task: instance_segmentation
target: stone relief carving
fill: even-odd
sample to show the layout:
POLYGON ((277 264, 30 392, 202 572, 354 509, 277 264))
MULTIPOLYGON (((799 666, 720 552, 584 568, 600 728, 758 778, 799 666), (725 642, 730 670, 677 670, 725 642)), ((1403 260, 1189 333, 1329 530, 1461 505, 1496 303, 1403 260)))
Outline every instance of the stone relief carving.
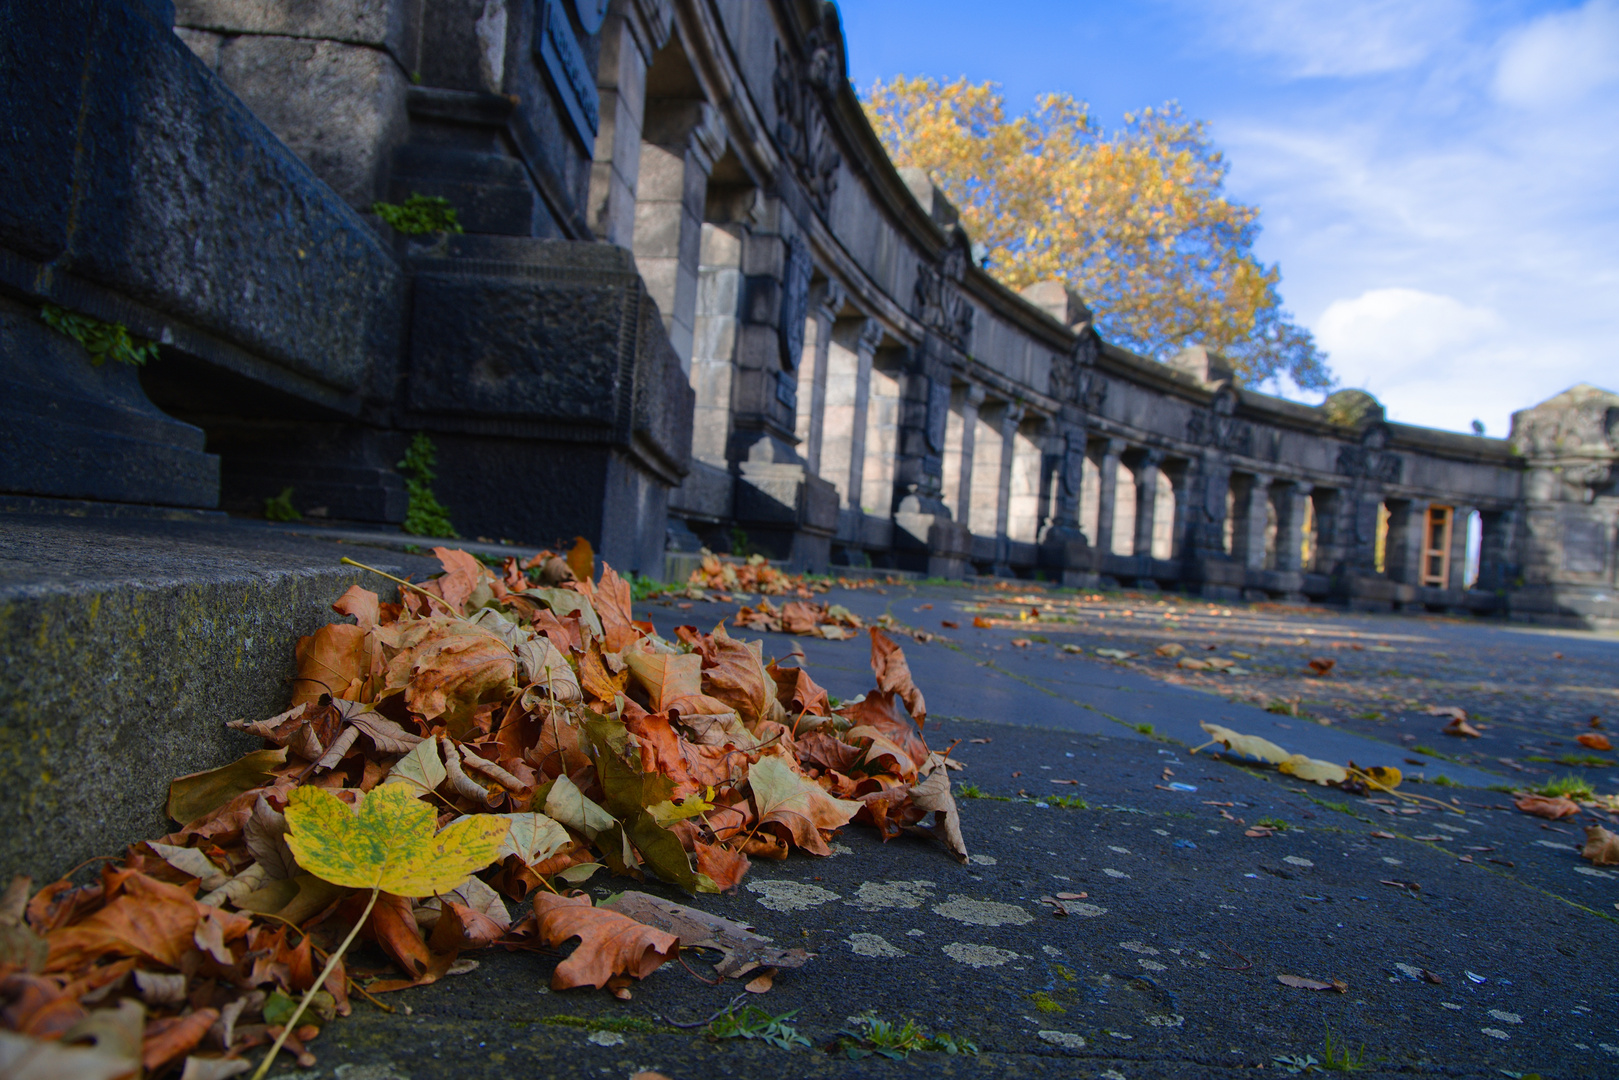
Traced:
POLYGON ((809 60, 802 64, 797 63, 779 41, 776 46, 776 68, 772 83, 777 111, 776 140, 792 163, 811 200, 824 213, 837 186, 837 171, 842 161, 825 120, 819 98, 835 91, 841 75, 841 53, 826 44, 820 28, 815 29, 808 39, 809 60))
POLYGON ((795 235, 787 242, 782 296, 778 328, 783 370, 790 372, 795 371, 799 365, 804 346, 805 324, 808 317, 813 264, 807 243, 801 236, 795 235))
POLYGON ((914 296, 917 317, 925 324, 964 352, 969 348, 975 314, 975 310, 962 293, 959 283, 964 279, 968 255, 966 234, 957 227, 937 269, 925 263, 919 264, 914 296))
POLYGON ((1342 476, 1388 484, 1399 483, 1403 474, 1403 459, 1396 453, 1386 450, 1389 434, 1386 424, 1374 423, 1363 432, 1360 446, 1342 446, 1337 458, 1336 471, 1342 476))
POLYGON ((1253 453, 1253 428, 1247 423, 1235 418, 1234 414, 1239 400, 1237 391, 1228 384, 1218 388, 1208 408, 1195 410, 1187 422, 1187 440, 1197 445, 1208 446, 1222 451, 1251 457, 1253 453))
POLYGON ((1619 396, 1583 383, 1531 409, 1514 414, 1510 442, 1515 453, 1546 465, 1555 462, 1559 477, 1573 498, 1589 503, 1613 479, 1615 467, 1619 462, 1619 396))
POLYGON ((1086 437, 1084 431, 1076 432, 1070 431, 1065 438, 1064 452, 1061 471, 1062 494, 1069 500, 1077 499, 1080 493, 1083 479, 1086 456, 1086 437))
POLYGON ((1088 412, 1099 412, 1106 398, 1107 388, 1106 380, 1094 369, 1100 353, 1101 343, 1093 325, 1093 315, 1081 302, 1077 307, 1077 319, 1070 325, 1077 335, 1074 348, 1067 353, 1053 356, 1048 383, 1048 394, 1059 401, 1074 404, 1088 412))
POLYGON ((884 328, 881 322, 874 318, 868 318, 862 323, 858 340, 858 348, 866 353, 874 352, 881 343, 884 336, 884 328))

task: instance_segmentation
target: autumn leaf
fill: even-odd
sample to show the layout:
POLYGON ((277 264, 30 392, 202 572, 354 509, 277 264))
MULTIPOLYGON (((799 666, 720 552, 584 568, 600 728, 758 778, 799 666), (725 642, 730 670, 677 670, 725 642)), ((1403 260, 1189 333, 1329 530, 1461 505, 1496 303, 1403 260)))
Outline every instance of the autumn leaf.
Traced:
POLYGON ((1582 857, 1599 866, 1608 866, 1619 865, 1619 835, 1600 825, 1588 825, 1585 829, 1586 840, 1581 852, 1582 857))
POLYGON ((577 581, 586 582, 594 580, 594 552, 591 543, 582 536, 578 536, 566 557, 567 564, 577 581))
POLYGON ((903 652, 880 628, 872 627, 869 631, 871 639, 871 665, 876 676, 879 690, 899 695, 919 729, 926 725, 926 705, 921 691, 915 684, 903 652))
POLYGON ((1292 756, 1280 747, 1260 737, 1245 735, 1223 726, 1200 721, 1200 727, 1211 736, 1211 741, 1192 749, 1192 754, 1216 743, 1223 745, 1230 752, 1271 764, 1278 765, 1292 756))
POLYGON ((1477 738, 1481 737, 1481 733, 1464 719, 1460 717, 1453 717, 1442 730, 1444 734, 1457 737, 1477 738))
POLYGON ((1278 771, 1306 781, 1311 781, 1323 785, 1341 784, 1348 776, 1347 770, 1337 764, 1317 759, 1313 759, 1301 754, 1292 754, 1278 764, 1278 771))
POLYGON ((1576 735, 1576 742, 1590 749, 1601 751, 1612 751, 1612 744, 1605 734, 1594 732, 1587 732, 1576 735))
POLYGON ((678 954, 680 940, 674 935, 646 925, 615 911, 594 907, 588 897, 566 897, 540 892, 534 895, 534 917, 539 939, 554 948, 576 937, 580 943, 555 969, 550 984, 555 991, 584 986, 601 987, 618 974, 643 979, 678 954))
POLYGON ((1549 797, 1528 793, 1517 795, 1514 801, 1517 808, 1521 811, 1545 819, 1555 820, 1579 814, 1579 806, 1566 796, 1557 796, 1549 797))
POLYGON ((751 927, 684 905, 630 889, 602 903, 601 908, 616 911, 644 924, 677 936, 681 948, 713 948, 725 954, 715 971, 722 976, 739 977, 761 967, 790 969, 803 966, 812 955, 802 949, 784 949, 752 931, 751 927))
POLYGON ((1336 662, 1334 658, 1313 658, 1308 661, 1308 666, 1312 674, 1317 677, 1324 677, 1332 671, 1336 662))
POLYGON ((249 791, 262 786, 273 777, 275 769, 286 763, 287 749, 263 750, 250 753, 227 766, 178 778, 170 783, 167 813, 171 819, 184 825, 192 823, 249 791))
POLYGON ((345 623, 332 623, 321 627, 312 635, 299 639, 295 651, 298 678, 294 681, 291 705, 295 706, 316 701, 326 693, 335 698, 355 699, 360 696, 363 678, 369 672, 371 656, 371 632, 359 626, 345 623))
POLYGON ((911 788, 909 795, 911 805, 923 816, 930 812, 935 814, 935 823, 931 826, 913 826, 916 830, 932 836, 940 841, 960 862, 968 862, 968 855, 960 825, 960 814, 952 794, 945 757, 933 752, 922 766, 922 781, 911 788))
POLYGON ((760 826, 771 824, 782 826, 797 846, 814 854, 830 855, 832 851, 820 834, 821 829, 836 829, 845 825, 861 808, 860 803, 834 798, 818 785, 793 771, 779 758, 767 757, 749 767, 748 780, 760 826))
POLYGON ((1184 646, 1178 643, 1172 642, 1166 642, 1156 647, 1154 651, 1156 655, 1167 658, 1175 658, 1181 656, 1185 651, 1184 646))
POLYGON ((400 896, 420 897, 450 890, 470 874, 491 864, 510 829, 510 820, 499 815, 479 815, 459 820, 435 835, 433 809, 418 800, 406 785, 382 785, 363 797, 354 809, 327 791, 307 786, 294 789, 285 812, 289 828, 287 843, 301 867, 327 881, 350 888, 379 889, 400 896))
POLYGON ((447 779, 447 773, 437 739, 428 739, 421 742, 396 762, 385 779, 384 784, 403 784, 417 798, 430 794, 447 779))
POLYGON ((1348 988, 1348 983, 1340 979, 1335 979, 1330 981, 1314 978, 1281 974, 1276 976, 1278 982, 1288 987, 1318 991, 1328 991, 1340 993, 1346 992, 1348 988))

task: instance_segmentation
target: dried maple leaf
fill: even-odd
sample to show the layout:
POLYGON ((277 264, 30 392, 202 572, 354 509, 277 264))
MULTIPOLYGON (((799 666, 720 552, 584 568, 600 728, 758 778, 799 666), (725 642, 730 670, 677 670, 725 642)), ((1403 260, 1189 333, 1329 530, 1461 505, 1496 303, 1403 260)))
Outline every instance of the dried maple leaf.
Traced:
POLYGON ((624 654, 624 659, 635 681, 647 692, 653 712, 666 712, 672 703, 683 697, 701 694, 701 672, 702 658, 695 654, 668 653, 646 649, 631 649, 624 654))
POLYGON ((797 846, 814 854, 830 856, 831 850, 819 831, 843 827, 861 808, 859 803, 834 798, 818 785, 795 772, 778 758, 768 757, 750 766, 748 780, 758 818, 758 828, 772 825, 780 826, 797 846))
POLYGON ((951 791, 946 758, 937 753, 931 753, 921 768, 922 780, 909 791, 910 805, 923 816, 931 812, 936 816, 933 826, 912 826, 916 831, 925 833, 939 840, 960 862, 968 862, 968 854, 960 826, 960 815, 951 791))
POLYGON ((892 743, 901 747, 914 764, 919 767, 927 759, 928 749, 915 722, 896 708, 896 697, 892 692, 874 691, 866 694, 862 700, 845 706, 838 710, 838 714, 848 719, 853 727, 867 726, 878 730, 892 743))
POLYGON ((754 932, 751 927, 639 891, 626 891, 603 903, 602 908, 617 911, 640 922, 676 936, 682 948, 708 947, 726 954, 715 970, 722 976, 737 977, 759 968, 797 968, 806 964, 812 955, 802 949, 784 949, 754 932))
POLYGON ((317 701, 324 693, 337 698, 359 699, 362 695, 364 677, 373 672, 373 633, 368 629, 345 623, 332 623, 321 627, 312 635, 299 639, 295 651, 297 674, 293 687, 292 705, 317 701))
POLYGON ((588 897, 565 897, 547 893, 535 894, 533 920, 538 938, 554 948, 577 936, 580 943, 555 969, 550 984, 555 991, 584 986, 602 987, 618 975, 644 978, 677 955, 680 945, 677 936, 641 923, 617 911, 594 907, 588 897))
POLYGON ((1292 756, 1280 747, 1260 737, 1245 735, 1223 726, 1200 721, 1200 727, 1211 736, 1211 741, 1192 749, 1192 754, 1216 743, 1223 745, 1230 752, 1272 764, 1279 764, 1292 756))
POLYGON ((1464 719, 1454 716, 1442 730, 1444 734, 1457 737, 1479 738, 1482 734, 1464 719))
POLYGON ((1600 825, 1588 825, 1585 829, 1586 841, 1581 851, 1582 857, 1599 866, 1619 865, 1619 835, 1600 825))
POLYGON ((1547 797, 1528 793, 1517 795, 1514 801, 1516 806, 1520 811, 1539 817, 1554 820, 1579 814, 1579 806, 1570 799, 1564 796, 1547 797))
POLYGON ((1334 658, 1313 658, 1308 661, 1308 666, 1312 674, 1317 677, 1324 677, 1332 671, 1336 662, 1334 658))
POLYGON ((926 716, 925 699, 913 679, 902 649, 880 629, 874 627, 869 630, 871 641, 871 665, 876 676, 879 690, 896 694, 903 700, 908 711, 919 729, 925 726, 926 716))
POLYGON ((262 786, 274 776, 274 770, 286 763, 287 749, 254 751, 227 766, 178 778, 170 783, 167 813, 171 819, 184 825, 190 825, 242 795, 262 786))
POLYGON ((576 581, 587 582, 594 578, 594 550, 589 540, 582 536, 577 536, 574 544, 566 556, 566 563, 576 581))
POLYGON ((1587 732, 1576 735, 1576 741, 1581 745, 1593 750, 1606 751, 1612 751, 1612 744, 1605 734, 1593 732, 1587 732))

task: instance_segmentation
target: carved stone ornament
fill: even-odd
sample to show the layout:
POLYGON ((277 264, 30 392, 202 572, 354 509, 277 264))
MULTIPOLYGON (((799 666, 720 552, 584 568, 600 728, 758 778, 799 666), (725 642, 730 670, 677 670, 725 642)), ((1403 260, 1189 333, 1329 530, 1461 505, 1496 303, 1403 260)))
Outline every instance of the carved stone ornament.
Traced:
POLYGON ((1336 472, 1343 476, 1388 484, 1399 483, 1403 474, 1403 459, 1396 453, 1386 450, 1390 432, 1383 423, 1374 423, 1363 432, 1360 446, 1342 446, 1336 462, 1336 472))
POLYGON ((1061 402, 1073 404, 1088 412, 1098 412, 1106 399, 1107 383, 1094 368, 1100 352, 1100 340, 1088 320, 1076 328, 1078 336, 1074 347, 1070 352, 1053 356, 1048 383, 1048 395, 1061 402))
POLYGON ((1066 435, 1061 477, 1062 491, 1067 498, 1074 499, 1079 496, 1082 484, 1086 457, 1086 438, 1083 432, 1071 432, 1066 435))
POLYGON ((778 40, 776 47, 776 69, 772 81, 777 112, 776 139, 781 149, 794 166, 800 181, 817 209, 824 213, 837 186, 837 171, 842 161, 825 121, 819 95, 831 92, 841 71, 841 63, 828 58, 828 48, 816 29, 809 37, 810 59, 802 64, 798 63, 778 40))
POLYGON ((813 264, 807 243, 800 235, 794 235, 787 243, 783 288, 778 327, 783 370, 790 372, 797 369, 804 348, 805 326, 809 311, 811 277, 813 273, 813 264))
POLYGON ((960 283, 964 277, 968 254, 966 234, 957 227, 937 269, 925 263, 919 264, 914 293, 916 314, 921 322, 961 350, 966 351, 970 343, 975 311, 962 292, 960 283))
POLYGON ((1218 388, 1208 408, 1194 411, 1188 421, 1187 440, 1193 443, 1244 456, 1253 456, 1253 431, 1251 425, 1234 417, 1238 401, 1237 391, 1228 385, 1218 388))

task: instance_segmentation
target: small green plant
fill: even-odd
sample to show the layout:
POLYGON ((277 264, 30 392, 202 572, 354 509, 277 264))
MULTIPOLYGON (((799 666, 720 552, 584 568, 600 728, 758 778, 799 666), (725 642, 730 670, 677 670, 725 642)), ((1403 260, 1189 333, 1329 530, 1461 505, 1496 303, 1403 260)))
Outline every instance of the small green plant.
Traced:
POLYGON ((294 506, 291 500, 294 488, 287 485, 277 496, 266 498, 264 502, 264 518, 270 521, 283 522, 292 522, 301 520, 302 516, 294 506))
POLYGON ((1441 774, 1428 781, 1432 785, 1440 787, 1457 787, 1462 786, 1444 774, 1441 774))
POLYGON ((1281 819, 1267 816, 1259 819, 1256 824, 1261 827, 1270 828, 1280 832, 1284 832, 1294 828, 1293 824, 1281 819))
POLYGON ((425 433, 417 432, 405 455, 396 466, 405 477, 408 499, 406 518, 403 527, 405 532, 413 535, 456 538, 459 534, 453 528, 446 508, 438 501, 430 485, 437 475, 433 468, 436 463, 436 450, 432 441, 425 433))
POLYGON ((775 1016, 755 1006, 747 1005, 739 1010, 729 1009, 709 1023, 704 1033, 713 1041, 733 1039, 758 1040, 783 1050, 791 1050, 798 1046, 811 1046, 809 1040, 800 1035, 796 1028, 787 1023, 799 1010, 794 1010, 775 1016))
POLYGON ((1563 755, 1557 759, 1558 763, 1572 767, 1587 767, 1602 768, 1613 764, 1609 760, 1594 754, 1570 754, 1563 755))
POLYGON ((628 577, 628 582, 630 586, 633 600, 639 603, 659 594, 664 588, 663 583, 633 571, 628 577))
POLYGON ((1365 1050, 1364 1045, 1357 1051, 1352 1053, 1347 1043, 1337 1042, 1329 1024, 1326 1028, 1321 1052, 1323 1056, 1319 1066, 1322 1070, 1338 1072, 1357 1072, 1365 1069, 1365 1050))
POLYGON ((1077 796, 1053 796, 1045 800, 1051 805, 1064 808, 1083 810, 1090 808, 1090 804, 1085 800, 1077 796))
POLYGON ((1385 717, 1382 712, 1375 710, 1367 710, 1353 715, 1355 719, 1374 721, 1382 721, 1385 717))
POLYGON ((968 784, 957 790, 956 794, 960 797, 993 801, 1013 801, 1010 797, 990 794, 983 791, 975 784, 968 784))
POLYGON ((953 1055, 977 1055, 977 1045, 969 1040, 948 1035, 931 1035, 912 1020, 907 1020, 903 1025, 883 1020, 870 1011, 853 1020, 858 1031, 842 1030, 828 1051, 855 1060, 875 1055, 893 1060, 903 1060, 916 1051, 938 1051, 953 1055))
POLYGON ((158 356, 157 343, 133 336, 122 323, 110 323, 48 304, 41 308, 41 318, 47 325, 80 343, 89 355, 92 365, 99 366, 109 359, 134 366, 142 366, 158 356))
POLYGON ((1539 794, 1550 797, 1562 796, 1578 801, 1588 801, 1594 797, 1594 790, 1590 782, 1578 776, 1568 775, 1553 780, 1535 791, 1539 794))
POLYGON ((1156 735, 1155 727, 1150 723, 1138 723, 1131 726, 1136 732, 1146 735, 1151 736, 1156 735))
POLYGON ((1320 1061, 1312 1055, 1275 1055, 1272 1060, 1276 1065, 1290 1075, 1298 1075, 1313 1072, 1320 1071, 1320 1061))
POLYGON ((435 196, 425 196, 414 193, 402 204, 374 202, 371 210, 394 230, 407 235, 423 235, 439 233, 463 233, 456 211, 446 198, 435 196))
POLYGON ((751 544, 750 539, 746 531, 739 527, 733 527, 730 531, 732 554, 739 557, 744 557, 751 554, 751 544))
POLYGON ((1046 991, 1037 991, 1027 996, 1040 1012, 1048 1014, 1061 1014, 1066 1012, 1065 1008, 1054 999, 1046 991))

